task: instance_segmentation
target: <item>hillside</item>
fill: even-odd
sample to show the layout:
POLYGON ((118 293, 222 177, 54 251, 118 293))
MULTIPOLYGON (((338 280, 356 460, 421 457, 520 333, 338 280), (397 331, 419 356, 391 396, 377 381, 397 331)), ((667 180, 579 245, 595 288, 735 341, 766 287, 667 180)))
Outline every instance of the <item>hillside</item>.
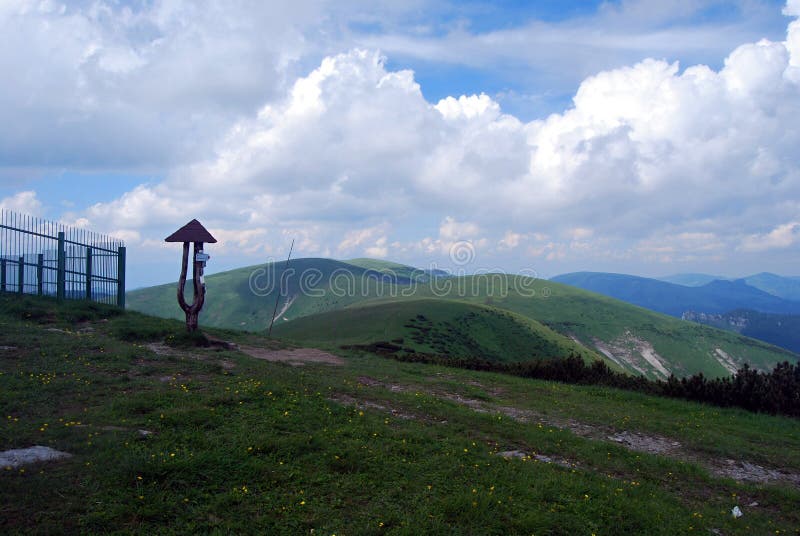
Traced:
MULTIPOLYGON (((324 259, 299 259, 291 263, 289 272, 284 276, 283 264, 246 268, 207 276, 207 307, 200 316, 201 323, 209 326, 261 330, 267 328, 275 303, 276 290, 252 292, 250 282, 252 278, 257 289, 269 288, 268 280, 288 280, 287 289, 281 299, 276 326, 314 314, 340 310, 356 304, 385 301, 398 302, 423 298, 447 299, 504 309, 538 322, 604 356, 627 371, 652 377, 687 376, 700 372, 712 377, 727 375, 746 362, 761 370, 769 369, 778 362, 797 359, 794 354, 739 335, 678 320, 619 301, 563 284, 524 277, 495 274, 477 276, 434 278, 427 282, 385 279, 375 270, 324 259)), ((180 318, 172 284, 128 293, 128 308, 168 318, 180 318)), ((313 324, 304 323, 306 334, 299 338, 315 339, 313 324)), ((370 342, 387 340, 382 334, 370 342)))
POLYGON ((800 277, 789 277, 781 276, 766 272, 761 273, 742 278, 747 284, 770 294, 789 300, 796 301, 800 301, 800 277))
POLYGON ((689 312, 684 315, 686 319, 718 328, 733 331, 749 337, 755 338, 800 354, 800 315, 785 315, 771 314, 748 310, 736 310, 728 313, 715 315, 711 314, 689 312))
POLYGON ((646 534, 719 533, 729 535, 789 533, 799 526, 800 421, 602 388, 584 387, 340 353, 331 365, 303 359, 303 349, 285 349, 286 343, 236 331, 209 330, 209 334, 240 346, 194 346, 203 339, 186 337, 182 324, 83 302, 58 305, 52 300, 0 295, 0 451, 41 444, 71 455, 65 459, 0 470, 0 532, 7 534, 100 533, 371 534, 646 534), (737 505, 745 515, 737 520, 729 513, 737 505))
POLYGON ((689 287, 648 278, 629 275, 593 272, 578 272, 555 277, 551 280, 599 293, 643 307, 679 318, 685 311, 694 311, 717 314, 744 308, 768 313, 791 314, 800 314, 800 303, 783 299, 751 286, 743 280, 730 281, 722 280, 715 280, 701 286, 689 287))
MULTIPOLYGON (((377 295, 390 294, 392 289, 403 289, 412 283, 410 270, 391 274, 330 259, 304 258, 291 261, 289 268, 284 272, 284 262, 251 266, 206 276, 207 295, 201 318, 202 325, 256 331, 268 328, 275 306, 276 299, 280 294, 277 323, 343 307, 377 295)), ((166 318, 183 319, 175 297, 177 282, 128 292, 126 298, 127 308, 166 318)), ((192 281, 187 281, 187 296, 191 295, 192 281)))
POLYGON ((279 337, 314 345, 322 344, 332 348, 351 345, 375 345, 404 354, 430 354, 452 359, 474 358, 490 361, 523 361, 539 358, 565 357, 571 354, 581 355, 587 361, 606 358, 528 318, 497 308, 438 299, 413 300, 357 304, 343 309, 304 317, 278 326, 273 333, 279 337))
POLYGON ((722 276, 718 276, 700 273, 681 273, 655 278, 655 279, 666 282, 685 286, 694 287, 702 286, 716 280, 727 280, 728 278, 722 276))

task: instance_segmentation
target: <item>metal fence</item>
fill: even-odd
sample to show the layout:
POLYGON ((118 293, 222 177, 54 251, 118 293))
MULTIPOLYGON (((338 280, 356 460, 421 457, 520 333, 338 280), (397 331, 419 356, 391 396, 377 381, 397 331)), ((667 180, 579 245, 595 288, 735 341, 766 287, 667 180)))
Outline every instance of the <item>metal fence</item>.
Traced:
POLYGON ((10 292, 54 296, 60 300, 69 299, 84 299, 125 307, 125 274, 126 250, 123 241, 107 236, 26 215, 0 209, 0 292, 10 292))

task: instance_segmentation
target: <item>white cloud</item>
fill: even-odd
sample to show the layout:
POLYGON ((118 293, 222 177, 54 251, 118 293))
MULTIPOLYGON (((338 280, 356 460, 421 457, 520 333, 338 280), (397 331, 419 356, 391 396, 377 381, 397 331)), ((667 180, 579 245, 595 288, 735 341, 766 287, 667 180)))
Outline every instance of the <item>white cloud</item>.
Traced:
POLYGON ((388 256, 387 237, 386 238, 387 227, 386 223, 377 226, 353 230, 346 233, 344 239, 337 245, 337 251, 341 254, 347 255, 356 252, 360 253, 362 252, 369 257, 376 257, 383 258, 388 256))
POLYGON ((505 250, 512 250, 518 247, 522 241, 528 238, 523 235, 509 230, 505 232, 502 239, 499 240, 498 245, 498 249, 502 251, 505 250))
POLYGON ((22 191, 0 200, 0 209, 11 210, 23 214, 35 216, 42 216, 42 204, 39 200, 35 191, 22 191))
MULTIPOLYGON (((530 236, 538 242, 526 245, 531 256, 553 260, 592 255, 661 254, 674 258, 718 256, 720 247, 703 248, 703 241, 731 245, 793 221, 800 207, 800 167, 796 150, 800 143, 800 37, 797 20, 790 23, 786 42, 759 41, 733 48, 719 71, 700 64, 682 70, 678 62, 646 59, 626 67, 597 71, 581 83, 568 110, 526 123, 502 111, 499 104, 486 94, 443 98, 434 104, 427 101, 410 70, 389 70, 380 51, 357 49, 327 56, 300 78, 274 67, 284 49, 266 45, 265 68, 254 78, 236 73, 252 64, 219 65, 245 44, 223 40, 220 51, 201 49, 196 72, 165 73, 164 55, 187 53, 195 31, 211 38, 210 45, 242 21, 216 9, 199 14, 200 8, 159 4, 148 10, 114 17, 116 26, 100 23, 104 14, 69 10, 49 22, 65 35, 73 30, 83 37, 62 51, 67 78, 74 83, 61 110, 76 110, 84 102, 86 117, 121 111, 106 105, 124 83, 132 83, 121 117, 139 117, 136 96, 161 99, 187 117, 218 109, 218 100, 241 97, 207 155, 172 167, 165 182, 139 186, 113 202, 95 204, 82 214, 94 227, 138 231, 145 240, 197 216, 208 226, 231 233, 224 247, 258 253, 255 243, 281 243, 296 237, 299 254, 357 253, 378 256, 405 251, 446 256, 455 242, 470 241, 483 252, 491 244, 509 252, 530 236), (194 94, 187 85, 218 68, 243 84, 241 93, 226 85, 218 95, 194 94), (169 90, 162 96, 150 85, 161 75, 169 90), (264 231, 238 242, 235 235, 243 229, 264 231), (91 92, 78 91, 80 79, 87 82, 91 92), (189 9, 188 29, 180 24, 189 9), (106 94, 96 89, 114 83, 106 94), (90 77, 102 72, 104 83, 90 77), (561 243, 549 236, 569 238, 561 243)), ((181 123, 181 139, 198 124, 181 123)), ((645 16, 635 10, 607 16, 645 16)), ((7 12, 0 12, 1 21, 13 20, 7 12)), ((793 14, 795 1, 785 8, 793 14)))
POLYGON ((776 249, 784 249, 800 242, 800 222, 795 221, 786 223, 777 226, 769 232, 764 234, 753 234, 745 237, 741 244, 740 249, 749 252, 758 252, 776 249))

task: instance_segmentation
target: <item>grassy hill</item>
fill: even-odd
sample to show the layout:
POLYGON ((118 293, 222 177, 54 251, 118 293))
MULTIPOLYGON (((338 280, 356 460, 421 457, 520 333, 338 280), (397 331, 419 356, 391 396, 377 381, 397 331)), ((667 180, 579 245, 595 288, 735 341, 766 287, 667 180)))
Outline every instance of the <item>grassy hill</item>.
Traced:
POLYGON ((585 360, 590 361, 604 357, 528 318, 502 309, 460 302, 436 299, 412 300, 358 304, 339 310, 305 317, 279 325, 274 332, 277 337, 331 347, 347 345, 383 345, 386 349, 408 354, 414 353, 433 354, 454 359, 476 358, 491 361, 522 361, 538 358, 563 357, 572 354, 583 356, 585 360))
MULTIPOLYGON (((276 326, 315 314, 344 310, 357 304, 432 299, 444 299, 506 310, 540 323, 616 363, 625 370, 650 377, 686 376, 700 372, 712 377, 726 375, 747 361, 757 369, 768 370, 781 361, 798 359, 793 353, 736 334, 676 319, 597 294, 555 282, 502 274, 436 278, 425 281, 413 281, 406 278, 388 278, 375 269, 378 265, 365 268, 325 259, 298 259, 290 264, 289 272, 283 273, 283 264, 245 268, 207 276, 207 305, 200 317, 201 323, 209 326, 261 330, 268 326, 278 291, 271 281, 285 280, 276 326)), ((166 285, 128 293, 128 308, 167 318, 181 318, 174 295, 175 285, 166 285)), ((297 331, 293 334, 296 338, 314 341, 316 326, 304 322, 304 336, 297 331)), ((354 327, 373 334, 376 328, 362 322, 354 327)), ((374 342, 387 340, 382 334, 374 342)))
POLYGON ((572 386, 494 374, 381 359, 340 352, 343 366, 307 362, 297 367, 273 359, 287 343, 241 332, 209 329, 209 334, 239 344, 241 349, 193 346, 202 339, 186 338, 182 324, 98 305, 0 295, 0 450, 42 445, 72 454, 65 460, 0 470, 0 532, 34 534, 74 533, 399 534, 754 534, 792 533, 799 525, 800 421, 601 388, 572 386), (745 516, 735 520, 729 512, 738 505, 745 516))

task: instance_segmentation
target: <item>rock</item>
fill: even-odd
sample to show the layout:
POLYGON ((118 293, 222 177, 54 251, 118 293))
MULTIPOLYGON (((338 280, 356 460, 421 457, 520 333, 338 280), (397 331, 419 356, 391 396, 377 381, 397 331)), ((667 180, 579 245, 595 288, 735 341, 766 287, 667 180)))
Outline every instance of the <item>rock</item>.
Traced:
POLYGON ((45 461, 49 461, 63 459, 71 457, 69 453, 58 451, 49 447, 41 446, 33 446, 27 448, 7 450, 0 453, 0 467, 9 467, 16 468, 25 465, 45 461))
POLYGON ((498 452, 497 455, 504 458, 509 459, 516 458, 523 459, 527 457, 527 454, 521 451, 517 450, 511 450, 509 451, 498 452))

